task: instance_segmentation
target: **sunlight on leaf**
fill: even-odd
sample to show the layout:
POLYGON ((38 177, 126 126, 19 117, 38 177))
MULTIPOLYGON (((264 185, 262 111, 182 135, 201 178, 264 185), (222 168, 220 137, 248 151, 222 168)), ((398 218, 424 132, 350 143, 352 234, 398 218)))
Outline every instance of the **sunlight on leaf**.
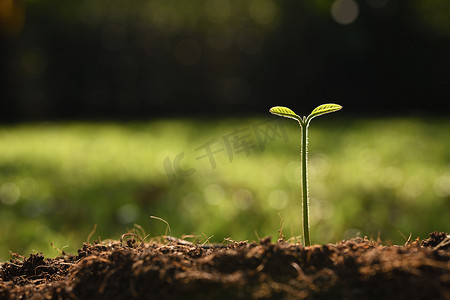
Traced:
POLYGON ((342 106, 337 104, 324 104, 315 108, 308 117, 310 119, 314 118, 314 117, 322 115, 328 113, 334 112, 339 110, 342 109, 342 106))
POLYGON ((301 118, 290 109, 286 107, 279 106, 275 106, 270 109, 270 113, 281 116, 294 119, 299 121, 301 118))

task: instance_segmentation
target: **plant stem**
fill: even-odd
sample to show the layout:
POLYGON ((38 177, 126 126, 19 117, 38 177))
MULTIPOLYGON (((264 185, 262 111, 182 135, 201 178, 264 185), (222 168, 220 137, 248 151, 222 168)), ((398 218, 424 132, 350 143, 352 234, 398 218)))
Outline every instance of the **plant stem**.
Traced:
POLYGON ((302 200, 303 222, 303 238, 305 247, 310 245, 309 221, 309 202, 308 195, 307 172, 307 136, 308 132, 309 120, 305 120, 305 121, 301 123, 302 133, 302 192, 302 200))

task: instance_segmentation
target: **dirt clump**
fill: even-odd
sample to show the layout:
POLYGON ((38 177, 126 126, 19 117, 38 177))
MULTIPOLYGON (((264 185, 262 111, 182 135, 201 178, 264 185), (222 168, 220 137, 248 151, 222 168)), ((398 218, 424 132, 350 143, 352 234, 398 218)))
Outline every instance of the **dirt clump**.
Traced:
POLYGON ((386 246, 366 238, 356 238, 333 244, 305 246, 286 242, 272 243, 269 237, 256 242, 233 242, 216 245, 199 245, 171 237, 165 242, 152 241, 145 243, 134 241, 85 244, 78 251, 78 255, 64 255, 54 258, 45 258, 40 254, 32 254, 26 258, 18 256, 0 265, 0 299, 208 299, 450 299, 450 236, 446 233, 430 233, 430 238, 422 241, 417 240, 402 246, 386 246))

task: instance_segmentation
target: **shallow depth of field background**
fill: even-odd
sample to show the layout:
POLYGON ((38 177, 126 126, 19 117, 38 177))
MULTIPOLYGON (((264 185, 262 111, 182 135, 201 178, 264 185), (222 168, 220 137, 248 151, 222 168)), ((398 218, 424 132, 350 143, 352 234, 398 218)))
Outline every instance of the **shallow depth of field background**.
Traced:
POLYGON ((450 77, 450 10, 448 1, 370 0, 275 1, 271 0, 195 0, 185 1, 151 0, 121 1, 100 0, 52 2, 3 0, 0 7, 0 262, 10 259, 10 251, 25 255, 37 251, 53 257, 63 250, 74 254, 97 226, 89 241, 114 239, 131 230, 154 237, 166 234, 166 224, 149 216, 155 216, 168 221, 173 236, 191 235, 200 242, 221 242, 226 238, 251 241, 270 234, 276 240, 280 227, 287 240, 301 241, 300 128, 294 121, 269 115, 270 106, 285 105, 304 116, 321 103, 335 102, 345 106, 342 111, 314 119, 310 127, 309 156, 310 215, 312 243, 326 243, 357 236, 380 238, 383 242, 403 244, 409 236, 425 238, 434 230, 449 231, 450 207, 450 77))
MULTIPOLYGON (((288 238, 301 235, 300 154, 300 130, 293 120, 268 118, 228 119, 194 121, 183 119, 125 123, 43 123, 0 127, 0 140, 9 146, 0 148, 1 182, 0 188, 1 212, 1 258, 6 259, 10 250, 26 253, 37 250, 53 255, 59 254, 48 245, 53 242, 54 246, 73 253, 85 241, 96 223, 98 228, 91 240, 117 238, 138 223, 152 236, 164 235, 167 225, 149 216, 158 216, 169 222, 172 235, 194 234, 201 240, 214 235, 212 241, 221 242, 225 238, 252 240, 268 235, 277 238, 281 220, 278 214, 284 219, 283 234, 288 238), (206 145, 210 145, 211 155, 207 156, 206 145), (182 159, 174 164, 177 156, 182 159)), ((328 115, 328 120, 316 118, 311 124, 309 161, 312 239, 314 243, 334 242, 346 238, 365 235, 391 242, 404 243, 402 235, 425 238, 430 231, 448 229, 450 189, 450 141, 448 137, 450 121, 446 119, 429 120, 413 118, 351 119, 328 115)))

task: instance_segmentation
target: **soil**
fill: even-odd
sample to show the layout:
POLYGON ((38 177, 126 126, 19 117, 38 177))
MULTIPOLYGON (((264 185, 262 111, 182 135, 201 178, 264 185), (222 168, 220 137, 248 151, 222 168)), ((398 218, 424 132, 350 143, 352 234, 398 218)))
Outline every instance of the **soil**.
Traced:
POLYGON ((304 246, 283 241, 272 243, 269 237, 256 242, 237 242, 231 241, 217 245, 199 245, 169 236, 163 241, 140 242, 135 234, 124 235, 120 241, 85 243, 76 256, 64 254, 55 258, 46 258, 41 254, 32 254, 25 258, 18 255, 13 259, 0 265, 0 299, 242 299, 450 299, 450 236, 446 233, 433 232, 428 239, 422 241, 418 239, 401 246, 387 246, 366 238, 356 238, 333 244, 304 246))

